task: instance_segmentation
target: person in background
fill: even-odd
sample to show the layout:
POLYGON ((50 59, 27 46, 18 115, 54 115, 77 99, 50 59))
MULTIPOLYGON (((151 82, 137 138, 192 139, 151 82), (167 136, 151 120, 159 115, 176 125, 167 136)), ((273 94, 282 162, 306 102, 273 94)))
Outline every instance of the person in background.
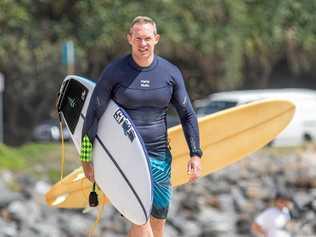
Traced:
POLYGON ((292 236, 284 229, 291 218, 290 214, 290 210, 293 204, 291 197, 287 193, 283 192, 276 193, 274 200, 274 206, 268 208, 258 215, 255 220, 252 224, 251 229, 252 233, 259 237, 288 237, 292 236))

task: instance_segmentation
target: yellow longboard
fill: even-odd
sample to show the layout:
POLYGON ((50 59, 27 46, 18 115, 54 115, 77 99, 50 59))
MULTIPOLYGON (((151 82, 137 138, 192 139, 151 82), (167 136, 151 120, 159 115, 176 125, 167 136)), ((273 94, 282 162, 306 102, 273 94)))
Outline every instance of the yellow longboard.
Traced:
MULTIPOLYGON (((200 118, 198 122, 200 131, 201 145, 203 151, 202 166, 202 177, 216 171, 222 169, 256 151, 274 139, 288 124, 291 120, 294 114, 295 108, 294 104, 285 100, 262 100, 229 109, 200 118)), ((84 208, 88 206, 88 197, 93 185, 84 177, 82 169, 78 168, 56 184, 51 189, 46 195, 47 205, 63 208, 84 208)), ((168 129, 168 136, 170 141, 171 151, 173 157, 171 182, 174 187, 187 183, 189 180, 186 170, 189 153, 182 130, 182 127, 179 125, 168 129)), ((99 200, 104 204, 108 203, 107 198, 99 191, 99 200)))

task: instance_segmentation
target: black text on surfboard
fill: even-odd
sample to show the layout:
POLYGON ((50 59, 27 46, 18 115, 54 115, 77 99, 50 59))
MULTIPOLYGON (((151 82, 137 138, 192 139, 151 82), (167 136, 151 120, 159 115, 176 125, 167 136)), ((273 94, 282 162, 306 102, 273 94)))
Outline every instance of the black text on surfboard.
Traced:
POLYGON ((124 114, 119 108, 113 115, 114 119, 122 126, 124 133, 125 136, 128 136, 129 139, 132 143, 135 137, 135 133, 132 126, 130 122, 124 114))

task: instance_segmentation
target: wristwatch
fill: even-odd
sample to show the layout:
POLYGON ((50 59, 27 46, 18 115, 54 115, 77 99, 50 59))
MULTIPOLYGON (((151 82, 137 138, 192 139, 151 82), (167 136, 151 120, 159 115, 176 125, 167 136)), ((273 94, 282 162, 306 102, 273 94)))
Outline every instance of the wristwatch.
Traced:
POLYGON ((201 158, 203 154, 202 150, 200 148, 198 149, 194 149, 191 151, 190 152, 190 157, 197 156, 201 158))

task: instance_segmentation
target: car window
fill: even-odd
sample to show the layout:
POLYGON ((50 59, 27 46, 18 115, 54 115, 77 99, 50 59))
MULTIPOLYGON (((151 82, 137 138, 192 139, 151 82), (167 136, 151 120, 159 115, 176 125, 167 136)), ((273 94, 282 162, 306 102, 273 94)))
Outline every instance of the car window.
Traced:
POLYGON ((196 111, 199 116, 204 115, 210 114, 226 109, 233 107, 237 105, 237 102, 235 101, 212 101, 207 105, 202 107, 198 107, 196 111))

